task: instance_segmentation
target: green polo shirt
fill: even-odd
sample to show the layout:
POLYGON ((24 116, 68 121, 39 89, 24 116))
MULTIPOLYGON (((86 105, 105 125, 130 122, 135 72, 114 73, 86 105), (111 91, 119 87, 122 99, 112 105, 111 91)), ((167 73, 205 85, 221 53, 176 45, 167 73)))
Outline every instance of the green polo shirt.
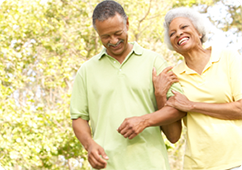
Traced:
MULTIPOLYGON (((152 70, 154 66, 159 73, 168 66, 166 61, 158 54, 149 50, 143 48, 134 41, 132 50, 122 64, 107 54, 105 48, 97 55, 93 57, 88 61, 84 63, 78 71, 75 79, 72 93, 70 110, 72 119, 83 118, 81 119, 90 120, 94 140, 103 147, 109 158, 106 170, 169 170, 169 166, 166 148, 159 127, 151 127, 147 128, 141 133, 133 139, 126 139, 116 131, 125 118, 147 114, 154 112, 157 108, 152 81, 152 70)), ((180 84, 173 84, 172 89, 180 92, 180 84)), ((171 91, 168 91, 167 98, 172 95, 171 91)))

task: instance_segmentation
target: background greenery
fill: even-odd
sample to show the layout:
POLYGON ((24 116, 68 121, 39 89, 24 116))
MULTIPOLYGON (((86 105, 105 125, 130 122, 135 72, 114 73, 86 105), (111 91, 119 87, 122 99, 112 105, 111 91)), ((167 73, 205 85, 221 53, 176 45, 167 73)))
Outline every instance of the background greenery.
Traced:
MULTIPOLYGON (((7 170, 34 170, 43 169, 60 170, 65 169, 74 170, 79 169, 86 170, 89 166, 86 159, 86 153, 73 134, 69 112, 70 98, 73 80, 78 69, 82 64, 101 49, 101 45, 97 35, 91 25, 91 18, 93 9, 100 0, 1 0, 0 11, 0 134, 0 166, 7 170)), ((219 5, 227 7, 223 9, 227 14, 225 18, 215 19, 211 15, 206 16, 217 28, 226 32, 232 30, 237 37, 241 36, 242 28, 242 5, 229 4, 224 0, 117 0, 125 9, 130 21, 130 41, 136 41, 143 46, 163 54, 170 64, 176 64, 180 57, 167 49, 163 42, 163 29, 162 24, 165 13, 171 8, 181 6, 197 7, 199 11, 205 14, 214 6, 219 5)), ((181 169, 184 143, 184 135, 176 145, 167 144, 172 169, 177 170, 181 169)))

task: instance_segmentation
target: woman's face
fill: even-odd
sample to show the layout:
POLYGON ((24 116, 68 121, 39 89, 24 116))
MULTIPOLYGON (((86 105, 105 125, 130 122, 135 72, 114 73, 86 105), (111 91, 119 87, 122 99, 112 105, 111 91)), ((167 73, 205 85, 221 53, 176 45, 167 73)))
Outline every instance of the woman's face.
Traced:
POLYGON ((181 54, 185 53, 195 48, 203 46, 200 40, 202 36, 203 35, 200 35, 192 23, 188 18, 183 17, 179 17, 174 19, 173 19, 169 26, 169 33, 170 41, 175 51, 181 54))

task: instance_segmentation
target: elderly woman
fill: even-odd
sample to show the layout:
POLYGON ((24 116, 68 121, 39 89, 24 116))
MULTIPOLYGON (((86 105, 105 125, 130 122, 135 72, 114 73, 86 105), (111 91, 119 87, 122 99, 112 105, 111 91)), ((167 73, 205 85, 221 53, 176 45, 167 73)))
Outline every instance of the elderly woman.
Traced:
MULTIPOLYGON (((222 170, 241 169, 242 159, 242 62, 241 58, 235 50, 223 49, 218 45, 204 49, 203 44, 207 38, 207 31, 201 14, 189 8, 174 8, 166 14, 164 23, 165 31, 165 42, 170 50, 174 50, 184 57, 184 61, 173 69, 179 80, 184 90, 184 95, 174 91, 174 96, 169 99, 166 104, 184 112, 187 112, 187 116, 183 119, 184 123, 187 128, 186 143, 186 148, 184 160, 184 170, 222 170)), ((159 79, 153 79, 154 87, 158 87, 160 83, 159 79)))

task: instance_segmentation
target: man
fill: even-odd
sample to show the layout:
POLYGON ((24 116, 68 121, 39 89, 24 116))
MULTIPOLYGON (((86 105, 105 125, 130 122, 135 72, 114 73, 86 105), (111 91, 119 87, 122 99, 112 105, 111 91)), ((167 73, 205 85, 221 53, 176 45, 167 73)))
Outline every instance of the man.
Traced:
POLYGON ((166 97, 172 96, 171 89, 179 91, 179 84, 173 84, 168 93, 164 90, 164 98, 157 99, 158 107, 163 109, 155 112, 157 108, 152 78, 157 78, 155 71, 152 77, 152 69, 154 68, 165 76, 171 77, 172 80, 164 82, 173 82, 177 81, 172 72, 168 71, 172 68, 166 68, 167 64, 161 56, 149 50, 143 48, 136 43, 128 43, 128 37, 129 21, 121 5, 114 1, 107 0, 102 2, 97 5, 93 13, 93 25, 99 36, 102 43, 105 48, 97 55, 93 57, 82 65, 77 74, 75 80, 71 100, 71 117, 73 120, 73 129, 77 138, 88 152, 88 161, 94 169, 121 170, 165 170, 169 169, 168 159, 165 145, 160 132, 159 125, 170 141, 175 142, 179 139, 181 131, 181 124, 180 120, 185 114, 178 111, 171 107, 163 107, 166 97), (88 123, 89 119, 92 130, 92 134, 88 123))

